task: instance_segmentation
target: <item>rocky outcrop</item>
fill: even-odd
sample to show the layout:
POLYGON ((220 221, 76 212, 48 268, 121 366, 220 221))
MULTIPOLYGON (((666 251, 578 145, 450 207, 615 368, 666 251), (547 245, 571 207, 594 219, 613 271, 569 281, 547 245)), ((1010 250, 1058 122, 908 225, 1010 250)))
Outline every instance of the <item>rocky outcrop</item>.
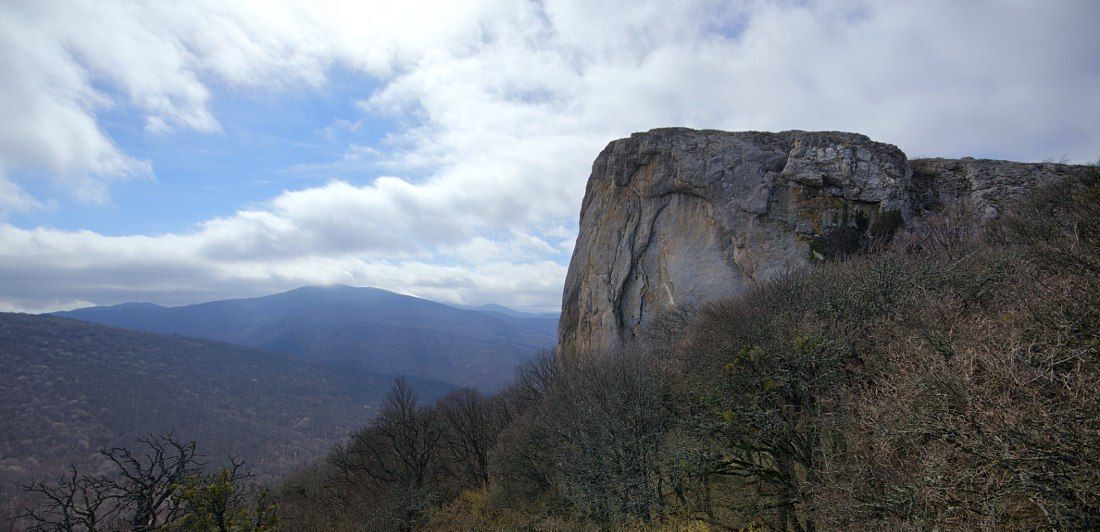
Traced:
POLYGON ((1064 165, 1029 165, 997 161, 922 159, 911 164, 899 149, 854 133, 789 131, 776 133, 704 131, 668 127, 611 142, 595 160, 582 205, 578 238, 566 279, 559 333, 559 354, 564 357, 622 346, 638 337, 656 317, 671 309, 697 306, 713 300, 735 295, 773 276, 846 249, 878 233, 886 233, 912 217, 942 210, 946 204, 965 197, 991 218, 1026 188, 1057 178, 1064 165))
POLYGON ((973 207, 982 219, 988 220, 996 217, 1013 203, 1035 188, 1065 179, 1073 172, 1079 171, 1080 166, 1050 163, 1022 163, 1005 161, 967 158, 957 159, 928 158, 911 160, 912 180, 909 190, 911 210, 914 215, 925 215, 942 211, 950 204, 963 202, 973 207))

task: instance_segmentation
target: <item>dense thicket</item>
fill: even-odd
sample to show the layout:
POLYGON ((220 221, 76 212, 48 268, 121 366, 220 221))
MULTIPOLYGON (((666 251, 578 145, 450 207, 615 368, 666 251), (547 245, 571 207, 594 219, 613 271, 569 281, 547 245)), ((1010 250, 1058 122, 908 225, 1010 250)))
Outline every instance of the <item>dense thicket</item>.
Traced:
POLYGON ((738 298, 663 319, 643 344, 612 353, 590 353, 568 365, 544 356, 522 369, 514 386, 494 398, 463 391, 432 406, 417 406, 404 384, 395 388, 381 416, 321 465, 283 485, 289 527, 304 530, 375 528, 447 530, 750 529, 759 530, 1094 529, 1100 525, 1100 373, 1100 172, 1093 172, 1049 189, 982 230, 964 204, 914 224, 868 251, 781 277, 738 298))

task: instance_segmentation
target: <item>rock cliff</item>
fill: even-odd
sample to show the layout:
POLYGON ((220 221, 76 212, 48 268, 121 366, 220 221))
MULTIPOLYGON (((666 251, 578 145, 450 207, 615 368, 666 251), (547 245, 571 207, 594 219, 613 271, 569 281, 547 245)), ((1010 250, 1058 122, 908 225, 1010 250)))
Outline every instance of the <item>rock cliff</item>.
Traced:
POLYGON ((851 247, 875 234, 889 232, 912 217, 940 211, 948 204, 965 198, 989 218, 1029 188, 1058 178, 1072 167, 977 160, 922 159, 910 162, 896 146, 875 142, 860 134, 833 132, 729 132, 666 127, 611 142, 595 160, 582 205, 578 238, 566 279, 559 333, 559 352, 562 357, 625 345, 638 336, 661 312, 701 304, 740 293, 770 277, 851 247))
POLYGON ((912 178, 909 191, 912 213, 919 216, 939 212, 946 206, 954 202, 965 201, 974 206, 983 219, 993 219, 1032 189, 1061 180, 1083 167, 1073 165, 1046 163, 1023 163, 969 158, 957 159, 928 158, 911 160, 912 178))

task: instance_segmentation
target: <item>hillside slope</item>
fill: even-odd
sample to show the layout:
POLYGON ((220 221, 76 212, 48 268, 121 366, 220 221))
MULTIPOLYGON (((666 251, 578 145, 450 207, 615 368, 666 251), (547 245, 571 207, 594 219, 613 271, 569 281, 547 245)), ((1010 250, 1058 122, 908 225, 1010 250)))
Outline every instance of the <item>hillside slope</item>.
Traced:
POLYGON ((411 375, 493 390, 509 380, 516 366, 533 356, 537 350, 552 347, 556 340, 557 319, 463 309, 379 289, 343 286, 307 287, 265 297, 219 301, 172 308, 146 304, 130 304, 74 310, 57 315, 108 325, 143 331, 187 335, 299 355, 315 360, 345 363, 379 373, 411 375))
MULTIPOLYGON (((268 352, 204 340, 129 331, 58 317, 0 313, 0 438, 0 498, 12 495, 16 482, 52 477, 68 464, 77 464, 84 470, 101 466, 95 454, 103 446, 131 444, 137 438, 171 431, 184 440, 196 439, 211 459, 240 455, 253 471, 266 475, 281 475, 314 458, 372 417, 382 396, 392 384, 394 377, 361 371, 338 370, 294 356, 268 352)), ((415 379, 410 382, 426 397, 440 396, 451 388, 445 383, 415 379)))

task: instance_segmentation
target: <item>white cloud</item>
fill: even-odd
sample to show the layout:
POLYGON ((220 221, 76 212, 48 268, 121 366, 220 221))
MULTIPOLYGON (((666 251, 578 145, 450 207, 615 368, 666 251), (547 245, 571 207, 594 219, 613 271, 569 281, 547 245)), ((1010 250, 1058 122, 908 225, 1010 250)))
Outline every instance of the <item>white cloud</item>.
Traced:
MULTIPOLYGON (((1028 160, 1065 157, 1082 161, 1100 157, 1100 32, 1100 4, 1088 1, 883 3, 842 0, 811 2, 621 2, 484 0, 477 2, 201 2, 188 4, 132 2, 10 2, 0 11, 0 117, 0 165, 50 179, 78 198, 104 202, 111 180, 150 175, 152 163, 130 154, 103 131, 101 113, 119 105, 144 116, 147 134, 189 130, 219 135, 212 101, 217 91, 325 90, 326 76, 336 66, 377 81, 378 90, 357 104, 360 114, 339 119, 324 133, 334 138, 382 115, 399 124, 382 144, 352 145, 332 169, 368 163, 394 174, 361 187, 343 182, 283 193, 266 204, 200 223, 191 233, 125 237, 3 226, 0 230, 0 293, 24 306, 76 298, 107 302, 141 298, 172 302, 287 288, 309 282, 368 284, 467 303, 495 300, 539 309, 555 306, 591 159, 608 141, 634 131, 672 125, 738 130, 831 129, 859 131, 915 154, 957 156, 974 154, 1028 160)), ((0 211, 26 211, 43 206, 12 178, 0 182, 0 211)))
POLYGON ((0 223, 0 311, 55 310, 72 306, 73 299, 103 304, 139 300, 175 305, 227 297, 256 296, 309 284, 344 284, 385 287, 391 290, 452 303, 471 304, 505 301, 522 308, 544 311, 556 310, 565 266, 553 261, 536 259, 517 263, 513 257, 480 255, 473 262, 455 262, 450 255, 446 264, 433 262, 429 256, 416 260, 393 260, 374 257, 369 251, 349 252, 315 255, 304 254, 276 259, 263 256, 228 259, 205 252, 205 241, 213 237, 206 231, 184 235, 164 235, 153 237, 108 237, 89 232, 73 232, 45 229, 27 230, 0 223))
POLYGON ((3 219, 7 214, 43 210, 47 205, 35 198, 18 185, 5 177, 2 166, 0 166, 0 219, 3 219))
POLYGON ((88 307, 95 304, 84 300, 58 300, 42 301, 36 300, 33 306, 25 306, 0 298, 0 312, 11 312, 33 314, 37 314, 62 311, 88 307))

